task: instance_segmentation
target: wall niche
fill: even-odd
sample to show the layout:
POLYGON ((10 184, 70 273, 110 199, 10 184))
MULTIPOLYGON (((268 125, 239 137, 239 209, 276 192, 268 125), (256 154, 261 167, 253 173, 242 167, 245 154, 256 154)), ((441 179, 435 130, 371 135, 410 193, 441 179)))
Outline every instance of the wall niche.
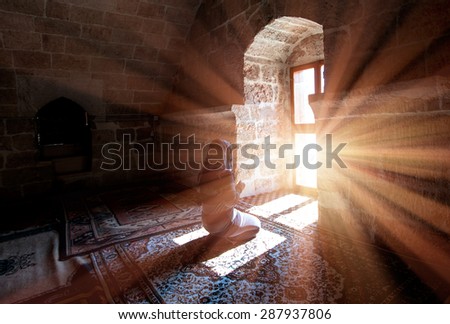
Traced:
POLYGON ((64 174, 90 171, 91 167, 92 154, 91 131, 87 112, 79 105, 75 102, 64 97, 61 97, 43 106, 36 114, 36 129, 37 133, 36 138, 39 151, 39 159, 42 161, 52 161, 55 173, 58 174, 64 174))

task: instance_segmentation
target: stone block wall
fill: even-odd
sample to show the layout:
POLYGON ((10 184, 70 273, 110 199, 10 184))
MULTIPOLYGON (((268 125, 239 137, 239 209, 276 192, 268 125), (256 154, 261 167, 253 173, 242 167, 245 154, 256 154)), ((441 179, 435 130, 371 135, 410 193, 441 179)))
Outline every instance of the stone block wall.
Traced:
MULTIPOLYGON (((201 110, 191 111, 187 114, 183 112, 178 112, 164 115, 161 119, 159 128, 160 138, 160 147, 164 149, 163 156, 168 157, 168 169, 164 171, 164 177, 191 187, 198 186, 198 176, 202 167, 206 152, 207 144, 216 139, 222 139, 227 141, 231 144, 237 144, 236 135, 236 115, 233 113, 235 106, 219 106, 206 108, 201 110), (169 150, 169 155, 165 154, 165 150, 169 150)), ((236 164, 237 150, 234 150, 235 162, 236 164)))
POLYGON ((280 158, 278 151, 280 145, 287 143, 291 143, 289 137, 282 136, 287 132, 281 125, 287 125, 284 106, 280 104, 269 103, 267 104, 254 105, 250 104, 233 106, 233 111, 236 116, 236 123, 237 144, 239 148, 237 152, 238 173, 238 178, 246 184, 246 188, 242 194, 244 196, 267 192, 290 186, 292 180, 279 171, 282 169, 286 170, 283 163, 286 163, 286 159, 280 158), (273 149, 267 150, 265 145, 276 145, 273 149))
POLYGON ((27 94, 26 83, 40 83, 42 88, 58 86, 82 97, 93 96, 96 101, 96 113, 115 114, 127 111, 158 114, 167 94, 171 89, 172 78, 177 66, 189 26, 194 16, 199 1, 188 1, 177 4, 170 1, 163 1, 156 4, 140 1, 117 1, 35 0, 26 2, 13 0, 0 3, 1 60, 2 78, 2 117, 21 115, 25 113, 17 104, 27 100, 26 96, 45 96, 44 102, 51 100, 48 94, 27 94))
MULTIPOLYGON (((117 141, 123 133, 129 133, 134 140, 142 142, 154 140, 156 131, 152 117, 164 113, 164 103, 172 85, 172 80, 177 69, 189 29, 200 0, 154 2, 131 0, 34 0, 26 1, 6 0, 0 2, 0 191, 4 199, 54 191, 59 181, 51 171, 52 166, 39 160, 37 152, 34 117, 37 111, 47 103, 60 97, 65 97, 77 103, 88 112, 92 126, 93 150, 92 173, 81 175, 65 176, 63 182, 71 186, 83 187, 82 185, 98 186, 129 181, 133 176, 133 172, 104 172, 99 169, 102 144, 112 141, 117 141)), ((134 178, 144 178, 139 174, 134 174, 134 178)))
POLYGON ((138 170, 137 161, 129 157, 131 151, 125 148, 120 152, 122 162, 130 160, 131 167, 129 171, 120 169, 113 171, 105 171, 101 163, 108 162, 103 155, 102 149, 105 144, 114 143, 122 145, 125 135, 125 142, 139 143, 143 145, 147 143, 155 143, 159 141, 159 122, 156 116, 148 115, 139 119, 105 120, 97 120, 91 121, 92 147, 92 166, 89 172, 64 173, 60 174, 56 166, 57 160, 40 160, 36 137, 36 128, 34 119, 25 117, 0 120, 0 137, 1 141, 0 154, 0 173, 1 185, 0 189, 2 200, 17 199, 24 196, 29 197, 85 188, 92 188, 126 183, 131 182, 157 179, 157 174, 150 172, 152 170, 138 170))

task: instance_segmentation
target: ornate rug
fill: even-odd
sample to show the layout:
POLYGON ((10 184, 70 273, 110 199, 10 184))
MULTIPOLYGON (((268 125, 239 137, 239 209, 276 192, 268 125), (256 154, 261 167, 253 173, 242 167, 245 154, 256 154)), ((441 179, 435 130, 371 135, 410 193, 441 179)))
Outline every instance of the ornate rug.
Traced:
POLYGON ((115 216, 120 225, 125 225, 147 220, 151 219, 155 219, 174 214, 179 213, 183 211, 182 206, 179 202, 174 199, 164 197, 164 194, 160 194, 148 187, 144 186, 140 187, 135 187, 112 191, 99 195, 115 216))
POLYGON ((169 231, 188 225, 201 222, 201 213, 200 206, 192 200, 194 192, 188 191, 167 192, 160 194, 157 201, 152 199, 156 197, 149 187, 135 187, 110 192, 85 195, 79 194, 62 197, 65 217, 62 239, 61 255, 63 259, 76 255, 82 255, 109 245, 169 231), (131 197, 133 192, 137 194, 136 198, 131 197), (122 191, 124 199, 120 199, 122 191), (145 198, 147 192, 149 199, 145 198), (146 201, 143 206, 142 201, 146 201), (158 201, 161 205, 157 205, 158 201))
POLYGON ((138 240, 113 245, 92 253, 91 258, 98 275, 107 285, 115 302, 128 303, 283 303, 420 303, 439 302, 431 291, 394 255, 369 245, 357 244, 322 232, 313 226, 304 226, 301 230, 261 217, 262 229, 256 238, 242 245, 235 246, 226 241, 211 238, 200 225, 190 225, 180 229, 138 240))
POLYGON ((104 303, 111 302, 91 266, 89 258, 83 257, 76 257, 63 261, 58 261, 58 233, 54 231, 47 231, 0 243, 0 299, 0 303, 104 303))

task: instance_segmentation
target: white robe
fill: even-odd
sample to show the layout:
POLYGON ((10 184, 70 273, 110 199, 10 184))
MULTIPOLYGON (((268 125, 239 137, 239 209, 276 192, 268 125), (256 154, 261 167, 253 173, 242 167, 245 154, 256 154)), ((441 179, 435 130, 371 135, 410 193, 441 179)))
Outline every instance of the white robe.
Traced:
POLYGON ((234 208, 236 202, 239 198, 239 194, 236 190, 235 182, 231 170, 223 169, 222 170, 208 171, 202 173, 199 180, 200 184, 200 193, 203 199, 202 222, 204 227, 210 234, 234 240, 247 240, 253 238, 258 233, 261 226, 259 219, 254 216, 240 212, 234 208))

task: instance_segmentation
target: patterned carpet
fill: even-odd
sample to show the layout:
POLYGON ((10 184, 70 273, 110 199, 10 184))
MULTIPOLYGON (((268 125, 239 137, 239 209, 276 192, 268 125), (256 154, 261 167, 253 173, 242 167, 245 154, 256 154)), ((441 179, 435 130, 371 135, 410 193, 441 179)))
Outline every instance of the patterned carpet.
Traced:
POLYGON ((200 206, 195 202, 192 191, 175 191, 158 194, 158 201, 148 199, 143 203, 145 197, 156 198, 155 189, 147 186, 139 186, 131 188, 119 189, 112 191, 90 194, 81 194, 66 196, 62 199, 65 217, 62 241, 62 259, 77 255, 83 255, 106 246, 113 244, 173 230, 190 224, 199 223, 201 214, 200 206), (122 197, 114 201, 114 197, 122 197), (155 205, 159 200, 160 206, 155 205), (144 218, 145 213, 150 217, 144 218), (142 194, 147 192, 147 196, 142 194))
POLYGON ((160 219, 169 215, 178 214, 183 211, 180 201, 172 198, 177 198, 177 196, 166 196, 153 191, 152 188, 144 187, 133 187, 107 192, 100 195, 100 197, 112 212, 120 225, 124 225, 136 223, 142 221, 146 221, 150 219, 160 219))
POLYGON ((437 303, 441 302, 397 256, 374 246, 348 240, 317 228, 317 200, 285 192, 280 192, 245 198, 238 205, 239 209, 258 216, 262 223, 262 230, 254 240, 235 246, 227 241, 211 238, 200 224, 200 211, 194 190, 176 191, 162 191, 161 195, 180 210, 175 213, 169 212, 157 217, 121 225, 100 194, 76 195, 64 198, 67 221, 62 254, 58 253, 60 246, 57 233, 53 231, 34 233, 0 242, 0 302, 51 303, 437 303))
POLYGON ((263 229, 254 240, 238 246, 209 237, 200 225, 191 225, 181 229, 139 240, 117 244, 92 253, 91 257, 98 274, 111 290, 114 301, 120 303, 333 303, 431 303, 438 302, 432 291, 425 286, 393 255, 372 246, 356 244, 319 231, 313 225, 305 226, 301 231, 261 217, 263 229))

